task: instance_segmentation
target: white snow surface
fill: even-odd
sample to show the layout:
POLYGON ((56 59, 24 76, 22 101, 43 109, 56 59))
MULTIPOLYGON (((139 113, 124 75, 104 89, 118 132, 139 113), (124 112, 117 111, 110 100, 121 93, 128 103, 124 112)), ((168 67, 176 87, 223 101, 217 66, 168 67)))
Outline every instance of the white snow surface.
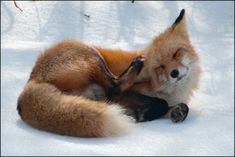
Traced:
POLYGON ((234 155, 234 2, 213 1, 209 2, 157 1, 141 2, 137 1, 133 4, 129 1, 83 1, 79 2, 73 1, 64 2, 30 1, 17 1, 18 6, 22 7, 23 13, 15 7, 12 1, 1 1, 1 155, 159 155, 234 155), (168 119, 163 119, 142 123, 138 123, 136 128, 130 133, 119 137, 93 138, 68 137, 42 131, 32 128, 21 120, 16 110, 17 98, 22 90, 28 78, 37 56, 44 50, 53 44, 64 39, 75 39, 89 44, 98 45, 109 48, 117 48, 131 50, 142 48, 161 32, 173 23, 182 8, 186 9, 189 32, 193 43, 201 58, 202 74, 199 90, 195 94, 191 103, 188 117, 183 123, 174 124, 168 119), (83 14, 91 15, 89 19, 83 14))

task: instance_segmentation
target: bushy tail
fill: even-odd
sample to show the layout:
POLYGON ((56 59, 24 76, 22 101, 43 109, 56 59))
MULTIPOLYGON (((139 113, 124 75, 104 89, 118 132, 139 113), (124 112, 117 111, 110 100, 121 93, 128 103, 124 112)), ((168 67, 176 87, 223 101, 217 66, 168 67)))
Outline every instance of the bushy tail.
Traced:
POLYGON ((114 136, 123 134, 127 132, 134 126, 134 122, 131 117, 124 115, 123 110, 120 106, 116 105, 110 105, 105 102, 92 101, 83 97, 67 95, 63 93, 53 85, 46 83, 38 83, 34 81, 29 81, 20 96, 18 100, 18 106, 17 108, 20 115, 23 120, 32 126, 39 129, 61 134, 65 135, 78 136, 88 137, 107 136, 114 136))

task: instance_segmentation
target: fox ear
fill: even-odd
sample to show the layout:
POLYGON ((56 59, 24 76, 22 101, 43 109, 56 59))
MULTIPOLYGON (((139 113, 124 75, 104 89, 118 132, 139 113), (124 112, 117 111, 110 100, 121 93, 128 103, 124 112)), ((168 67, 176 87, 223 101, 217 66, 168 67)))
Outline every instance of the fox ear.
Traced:
POLYGON ((180 23, 184 17, 185 13, 185 9, 182 9, 180 13, 180 14, 175 21, 172 26, 174 26, 180 23))
POLYGON ((179 16, 177 17, 175 21, 172 25, 171 28, 173 32, 173 34, 177 35, 181 35, 185 37, 189 36, 188 35, 186 23, 185 10, 186 9, 182 9, 179 16))

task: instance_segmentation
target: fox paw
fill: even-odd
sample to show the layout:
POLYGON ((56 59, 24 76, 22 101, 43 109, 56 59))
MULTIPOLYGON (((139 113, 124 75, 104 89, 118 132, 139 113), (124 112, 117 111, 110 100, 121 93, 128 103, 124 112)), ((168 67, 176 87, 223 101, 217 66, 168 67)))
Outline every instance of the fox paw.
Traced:
POLYGON ((140 56, 136 58, 131 62, 130 68, 131 66, 131 72, 135 72, 135 73, 139 74, 139 73, 141 70, 143 66, 145 58, 144 60, 144 57, 140 56))
POLYGON ((187 115, 188 115, 189 109, 187 105, 183 103, 179 103, 181 104, 176 105, 172 110, 170 114, 170 119, 173 120, 171 121, 175 123, 182 122, 186 119, 187 115))
POLYGON ((144 63, 144 57, 140 56, 136 58, 131 62, 131 63, 127 69, 120 75, 119 75, 118 79, 119 78, 120 91, 124 91, 131 87, 134 83, 134 81, 137 76, 140 72, 143 67, 144 63))

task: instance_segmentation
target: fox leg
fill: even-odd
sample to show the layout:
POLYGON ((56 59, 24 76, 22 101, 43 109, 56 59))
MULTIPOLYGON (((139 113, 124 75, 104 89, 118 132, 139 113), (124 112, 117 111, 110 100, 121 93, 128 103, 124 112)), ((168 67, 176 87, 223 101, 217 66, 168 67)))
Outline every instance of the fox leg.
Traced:
POLYGON ((189 110, 188 106, 186 104, 182 103, 178 104, 175 106, 170 107, 170 108, 166 115, 164 116, 170 118, 172 122, 176 123, 181 122, 183 122, 186 118, 188 114, 189 110))
POLYGON ((144 58, 142 56, 138 56, 140 57, 135 58, 131 63, 127 69, 118 77, 120 85, 120 87, 121 91, 125 91, 131 87, 134 83, 134 82, 137 77, 137 76, 140 72, 143 66, 144 62, 144 58))
POLYGON ((133 85, 135 80, 140 72, 143 66, 144 58, 140 56, 133 60, 127 69, 119 76, 117 82, 118 80, 119 93, 115 94, 114 94, 109 98, 113 101, 118 103, 123 106, 126 110, 126 114, 133 117, 136 121, 137 122, 141 122, 154 120, 159 118, 163 116, 168 112, 169 108, 168 104, 165 100, 154 97, 151 97, 141 94, 137 91, 135 92, 131 90, 129 90, 132 85, 133 85))
POLYGON ((130 94, 129 95, 125 93, 122 96, 128 100, 122 104, 129 105, 128 107, 131 109, 130 115, 138 122, 152 121, 153 120, 158 119, 162 117, 169 111, 169 107, 167 102, 165 100, 154 97, 151 97, 137 93, 130 92, 130 94), (134 106, 129 106, 132 105, 134 106))
POLYGON ((146 96, 147 95, 142 95, 142 94, 131 91, 126 91, 116 95, 113 95, 110 100, 113 102, 120 104, 121 106, 125 108, 125 114, 132 117, 137 121, 135 122, 142 122, 149 121, 161 118, 162 117, 169 111, 169 107, 168 103, 164 100, 159 98, 146 96))
POLYGON ((111 89, 112 91, 108 93, 110 94, 108 98, 112 101, 116 102, 123 106, 126 110, 126 114, 132 117, 137 121, 135 122, 141 122, 154 120, 164 116, 169 110, 169 108, 168 104, 165 100, 154 97, 151 97, 140 94, 138 91, 135 92, 131 90, 129 92, 130 87, 134 84, 134 82, 141 70, 143 66, 144 58, 140 56, 133 60, 127 69, 120 75, 115 79, 114 77, 113 80, 113 86, 111 89))
POLYGON ((144 58, 140 56, 139 56, 132 61, 129 66, 121 75, 117 76, 112 75, 111 79, 108 79, 112 82, 110 82, 110 86, 106 89, 109 89, 106 91, 107 95, 108 98, 112 98, 113 96, 118 95, 123 92, 129 89, 134 83, 135 78, 137 78, 137 76, 141 70, 143 66, 144 58))

